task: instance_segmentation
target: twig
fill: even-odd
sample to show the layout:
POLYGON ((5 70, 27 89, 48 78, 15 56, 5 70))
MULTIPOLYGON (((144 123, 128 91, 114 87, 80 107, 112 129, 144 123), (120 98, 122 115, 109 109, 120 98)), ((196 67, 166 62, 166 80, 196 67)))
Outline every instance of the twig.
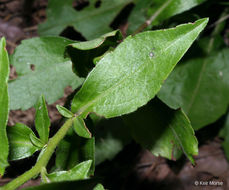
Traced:
POLYGON ((215 22, 208 27, 209 28, 210 28, 214 27, 222 22, 223 22, 228 19, 229 19, 229 14, 227 15, 226 15, 215 22))
POLYGON ((17 46, 16 44, 8 40, 6 40, 7 44, 8 45, 14 48, 18 47, 17 46))
POLYGON ((23 29, 24 32, 28 32, 32 31, 37 30, 38 26, 37 28, 37 25, 29 27, 23 29))
POLYGON ((162 5, 149 19, 136 30, 133 34, 133 35, 137 35, 136 34, 141 32, 153 22, 161 13, 172 1, 173 0, 168 0, 163 4, 162 5))

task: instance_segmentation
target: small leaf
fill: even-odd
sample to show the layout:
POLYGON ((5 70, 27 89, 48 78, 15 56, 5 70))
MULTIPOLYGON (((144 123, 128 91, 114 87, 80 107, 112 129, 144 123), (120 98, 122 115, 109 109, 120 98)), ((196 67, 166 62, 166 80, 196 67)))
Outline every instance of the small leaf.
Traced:
POLYGON ((79 117, 77 117, 74 119, 74 123, 73 126, 76 133, 80 136, 86 138, 91 138, 92 136, 90 132, 86 126, 83 119, 79 117))
POLYGON ((94 62, 94 58, 96 58, 102 56, 112 47, 116 46, 123 38, 121 33, 118 29, 109 33, 103 35, 98 38, 94 39, 94 40, 82 42, 78 42, 71 44, 68 45, 66 49, 67 54, 69 55, 73 63, 73 70, 78 76, 82 77, 86 77, 90 70, 95 66, 94 62))
POLYGON ((103 0, 100 6, 96 8, 95 6, 96 0, 90 1, 90 4, 81 11, 76 11, 72 6, 73 0, 62 1, 58 0, 50 0, 48 5, 47 12, 47 21, 39 25, 38 30, 39 34, 44 36, 48 36, 59 35, 67 26, 71 26, 79 32, 88 39, 93 39, 102 35, 108 32, 112 30, 109 26, 121 10, 128 4, 132 2, 132 0, 103 0))
POLYGON ((7 120, 8 122, 9 104, 8 87, 9 67, 9 63, 8 54, 6 50, 6 43, 5 38, 1 38, 0 43, 0 148, 1 152, 0 157, 0 177, 4 175, 5 169, 8 165, 8 161, 7 160, 9 152, 9 147, 6 130, 7 120))
POLYGON ((105 190, 102 184, 97 184, 96 187, 93 188, 93 190, 105 190))
POLYGON ((49 174, 45 175, 48 177, 49 181, 50 182, 54 182, 69 181, 80 180, 85 179, 89 177, 88 173, 92 164, 92 161, 90 160, 86 161, 85 161, 75 166, 75 167, 68 171, 62 171, 56 172, 49 174))
POLYGON ((156 95, 164 81, 184 54, 207 24, 208 19, 202 19, 193 23, 180 25, 175 28, 163 30, 144 32, 134 36, 127 37, 113 52, 106 54, 103 58, 90 73, 84 83, 79 92, 75 96, 72 102, 72 112, 82 116, 84 119, 91 111, 109 118, 114 117, 129 113, 144 105, 156 95))
POLYGON ((35 133, 31 133, 30 135, 30 139, 34 146, 35 146, 39 148, 43 148, 45 144, 38 138, 33 134, 35 133))
POLYGON ((134 139, 144 147, 151 151, 154 155, 158 156, 162 156, 173 160, 177 159, 181 155, 182 151, 194 165, 194 160, 192 156, 198 154, 198 143, 196 137, 194 136, 194 132, 188 119, 182 110, 173 110, 158 100, 154 100, 149 103, 135 112, 125 117, 125 120, 131 130, 134 139))
POLYGON ((12 110, 19 109, 27 109, 35 105, 38 99, 43 94, 48 104, 52 104, 53 103, 64 95, 64 91, 65 87, 70 86, 74 89, 81 85, 83 79, 78 77, 73 73, 72 68, 72 64, 68 58, 64 58, 65 47, 69 44, 75 42, 64 38, 56 37, 45 37, 41 38, 34 38, 26 40, 23 40, 21 44, 16 48, 14 53, 11 57, 11 63, 16 69, 18 75, 18 79, 14 80, 9 83, 10 107, 12 110))
POLYGON ((44 97, 45 96, 41 96, 38 101, 36 107, 35 125, 37 131, 39 135, 41 141, 44 141, 42 142, 46 143, 48 142, 49 134, 50 120, 48 115, 48 111, 46 105, 46 103, 44 97))
POLYGON ((40 149, 31 142, 30 135, 32 134, 34 137, 35 135, 31 129, 25 125, 23 124, 17 123, 15 126, 7 128, 7 132, 9 140, 10 150, 9 160, 17 160, 25 158, 30 156, 40 149))
POLYGON ((56 107, 60 114, 64 117, 69 118, 71 118, 75 115, 73 113, 64 107, 59 105, 56 105, 56 107))

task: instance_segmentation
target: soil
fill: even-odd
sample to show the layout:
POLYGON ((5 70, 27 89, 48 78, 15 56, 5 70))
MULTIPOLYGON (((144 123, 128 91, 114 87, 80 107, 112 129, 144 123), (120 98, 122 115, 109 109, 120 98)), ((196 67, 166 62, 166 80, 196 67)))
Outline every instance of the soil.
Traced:
MULTIPOLYGON (((111 174, 117 176, 117 180, 112 176, 107 176, 105 180, 108 184, 104 184, 106 188, 113 189, 118 185, 116 189, 147 190, 155 189, 184 190, 225 190, 229 189, 229 166, 221 146, 221 140, 215 137, 212 137, 202 142, 199 151, 199 155, 195 157, 196 165, 194 168, 185 158, 183 158, 176 162, 167 160, 163 158, 153 156, 150 152, 140 148, 136 148, 136 144, 129 145, 119 154, 116 157, 110 164, 115 162, 119 162, 119 169, 114 167, 111 174), (118 176, 121 168, 125 168, 122 177, 118 176), (125 163, 132 166, 126 169, 125 163), (128 151, 132 151, 131 155, 128 151)), ((45 12, 47 5, 47 0, 35 0, 33 4, 31 0, 0 0, 0 35, 6 37, 7 41, 7 49, 11 55, 14 50, 21 41, 21 40, 38 36, 37 31, 38 24, 44 21, 46 16, 45 12)), ((19 121, 33 128, 35 110, 32 108, 26 111, 18 110, 10 111, 10 115, 8 125, 12 126, 19 121)), ((72 93, 72 89, 68 86, 65 90, 65 96, 53 104, 48 106, 49 114, 51 119, 52 125, 56 126, 61 118, 54 105, 58 104, 63 105, 68 95, 72 93)), ((10 180, 22 171, 9 171, 6 178, 0 179, 0 186, 10 180)), ((40 183, 39 179, 31 180, 22 187, 36 185, 40 183)), ((127 26, 127 22, 120 22, 119 27, 125 35, 125 33, 127 26)), ((17 75, 15 68, 11 66, 10 79, 15 79, 17 75)), ((98 174, 101 170, 106 163, 98 166, 98 174)), ((15 165, 16 170, 19 165, 15 165)))

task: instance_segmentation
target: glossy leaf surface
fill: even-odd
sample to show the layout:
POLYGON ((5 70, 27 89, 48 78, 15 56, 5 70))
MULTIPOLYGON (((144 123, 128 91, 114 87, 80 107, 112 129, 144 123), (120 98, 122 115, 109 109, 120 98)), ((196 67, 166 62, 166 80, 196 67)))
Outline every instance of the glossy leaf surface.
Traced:
POLYGON ((74 114, 66 108, 62 106, 58 105, 56 105, 57 110, 58 110, 61 115, 67 118, 70 118, 74 116, 74 114))
POLYGON ((30 139, 34 146, 38 147, 39 148, 43 148, 45 145, 45 143, 35 136, 34 133, 30 133, 30 139))
POLYGON ((92 39, 100 36, 110 31, 111 29, 109 26, 113 20, 124 7, 133 0, 103 0, 98 8, 95 8, 96 0, 91 0, 89 6, 80 11, 76 11, 72 6, 73 0, 67 0, 63 1, 55 0, 50 0, 47 11, 47 21, 39 26, 39 31, 38 29, 40 35, 58 35, 68 26, 72 26, 85 37, 88 39, 92 39))
POLYGON ((15 160, 22 159, 28 157, 32 155, 37 151, 39 150, 39 147, 35 146, 32 142, 30 138, 31 133, 34 137, 35 135, 31 129, 23 124, 21 124, 19 123, 14 126, 10 127, 7 128, 7 132, 9 140, 10 150, 9 160, 15 160))
POLYGON ((35 105, 39 97, 43 94, 48 103, 50 104, 54 102, 63 96, 64 92, 64 88, 70 85, 74 88, 78 87, 82 82, 83 80, 77 77, 72 71, 72 65, 68 58, 64 58, 65 45, 66 46, 74 41, 72 41, 63 38, 55 37, 46 37, 42 38, 34 38, 27 40, 22 41, 22 44, 17 47, 12 57, 11 63, 15 68, 19 78, 9 83, 10 107, 12 109, 27 109, 35 105))
POLYGON ((50 121, 46 104, 45 100, 43 96, 41 96, 38 101, 36 107, 35 125, 37 131, 42 142, 46 143, 48 142, 49 134, 50 121))
POLYGON ((7 157, 8 157, 9 152, 9 148, 7 136, 6 131, 6 127, 8 119, 9 107, 8 85, 9 69, 9 63, 8 54, 6 48, 6 43, 5 38, 1 38, 0 43, 0 148, 1 152, 0 157, 0 176, 4 176, 5 169, 8 165, 7 157))
POLYGON ((125 120, 129 127, 135 140, 144 147, 151 151, 155 155, 164 157, 175 160, 180 156, 182 151, 186 155, 189 160, 194 164, 194 160, 192 156, 198 154, 198 143, 196 137, 194 136, 194 132, 188 119, 182 110, 173 110, 158 100, 154 99, 145 106, 141 108, 135 112, 125 117, 125 120))
POLYGON ((108 118, 118 116, 132 112, 152 99, 159 90, 163 82, 199 34, 203 30, 209 19, 202 19, 193 23, 181 25, 171 29, 145 32, 141 33, 137 35, 128 37, 112 52, 105 55, 91 72, 80 90, 75 96, 72 102, 72 112, 83 115, 81 117, 86 117, 90 112, 94 112, 108 118))
POLYGON ((223 51, 213 52, 208 56, 201 58, 197 58, 189 60, 177 66, 170 76, 169 76, 158 95, 160 99, 171 107, 177 109, 175 108, 181 107, 185 112, 188 116, 191 121, 193 128, 197 130, 206 125, 212 123, 225 113, 228 106, 229 101, 228 97, 229 91, 229 78, 227 74, 229 71, 229 67, 228 63, 229 57, 229 50, 227 49, 221 50, 223 51))
POLYGON ((76 117, 74 120, 74 122, 73 127, 75 132, 81 137, 87 138, 91 138, 92 136, 90 132, 86 126, 86 124, 85 124, 83 119, 80 117, 76 117))
POLYGON ((49 174, 47 174, 48 182, 52 182, 69 181, 80 180, 88 178, 88 173, 92 164, 92 161, 90 160, 86 161, 85 161, 77 165, 68 171, 62 171, 56 172, 49 174))

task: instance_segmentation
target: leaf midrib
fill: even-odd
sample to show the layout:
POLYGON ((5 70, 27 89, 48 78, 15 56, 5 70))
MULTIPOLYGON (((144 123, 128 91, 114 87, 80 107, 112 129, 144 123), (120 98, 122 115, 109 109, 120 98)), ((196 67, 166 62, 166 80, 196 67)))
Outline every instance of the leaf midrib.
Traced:
MULTIPOLYGON (((187 112, 187 115, 190 113, 191 109, 196 98, 199 90, 200 89, 200 85, 203 77, 203 74, 206 68, 206 66, 208 62, 208 60, 206 56, 205 59, 203 63, 200 71, 200 75, 199 75, 197 83, 195 88, 192 94, 190 102, 187 107, 186 114, 187 112)), ((207 49, 207 55, 209 55, 211 51, 212 45, 214 41, 214 38, 211 38, 208 44, 207 49)))
MULTIPOLYGON (((118 81, 116 85, 112 86, 106 90, 100 95, 95 98, 95 99, 91 101, 87 104, 81 108, 78 109, 80 110, 76 113, 78 114, 82 114, 92 105, 99 99, 102 98, 108 94, 109 94, 109 92, 113 90, 121 84, 131 75, 136 72, 133 72, 137 70, 143 71, 142 70, 146 64, 141 64, 137 69, 133 70, 121 80, 119 82, 118 81)), ((201 24, 197 26, 197 27, 183 35, 181 35, 183 36, 177 39, 172 41, 170 45, 166 48, 160 51, 158 54, 162 54, 163 53, 170 48, 175 44, 181 40, 182 39, 189 35, 189 34, 194 32, 194 30, 197 30, 201 25, 202 27, 202 22, 201 24)), ((167 78, 167 76, 168 76, 170 72, 169 72, 165 78, 167 78)), ((174 27, 173 29, 175 29, 174 27)))

